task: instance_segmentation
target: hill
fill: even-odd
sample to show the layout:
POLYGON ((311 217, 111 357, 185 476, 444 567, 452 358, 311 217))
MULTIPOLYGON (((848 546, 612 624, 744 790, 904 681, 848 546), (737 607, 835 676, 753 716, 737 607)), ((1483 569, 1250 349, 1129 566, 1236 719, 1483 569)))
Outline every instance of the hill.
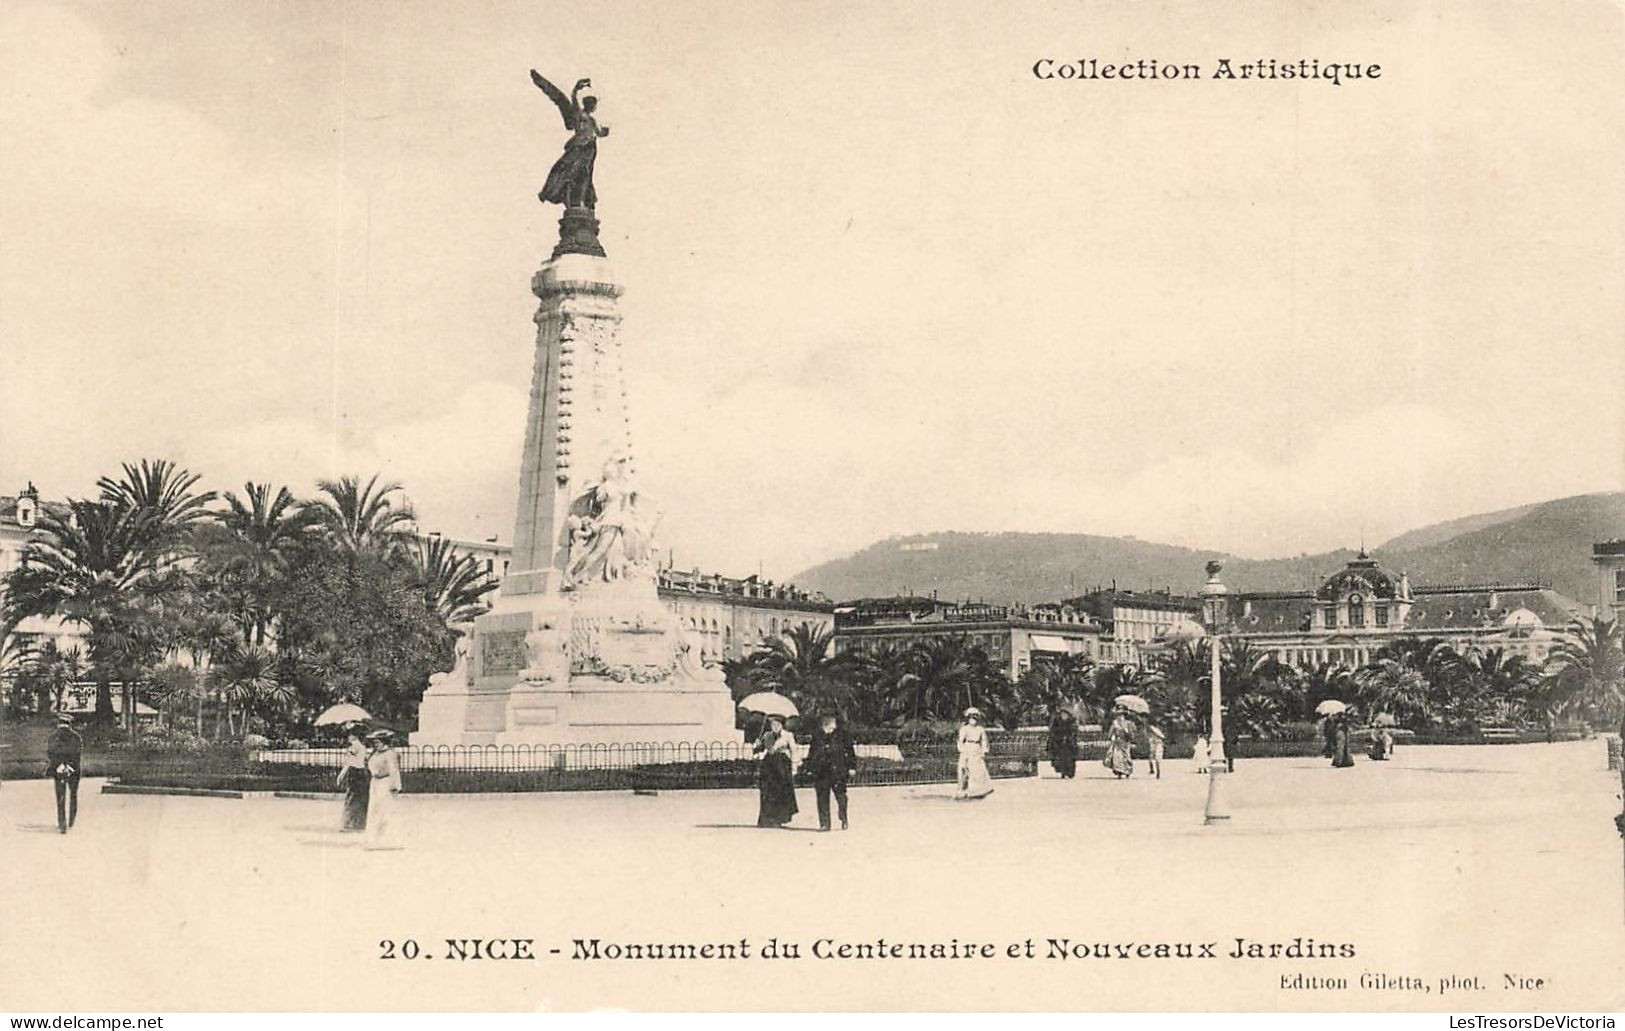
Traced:
MULTIPOLYGON (((798 585, 840 599, 910 593, 1003 604, 1060 599, 1100 586, 1193 592, 1202 584, 1204 563, 1216 557, 1226 561, 1225 581, 1235 590, 1281 590, 1307 588, 1348 562, 1355 552, 1342 550, 1294 558, 1257 560, 1134 539, 1063 533, 949 533, 888 538, 845 558, 819 565, 793 578, 798 585)), ((1625 534, 1625 492, 1578 496, 1457 519, 1407 532, 1375 549, 1372 556, 1396 571, 1407 571, 1417 585, 1538 579, 1583 603, 1596 601, 1595 571, 1590 562, 1591 543, 1625 534)))

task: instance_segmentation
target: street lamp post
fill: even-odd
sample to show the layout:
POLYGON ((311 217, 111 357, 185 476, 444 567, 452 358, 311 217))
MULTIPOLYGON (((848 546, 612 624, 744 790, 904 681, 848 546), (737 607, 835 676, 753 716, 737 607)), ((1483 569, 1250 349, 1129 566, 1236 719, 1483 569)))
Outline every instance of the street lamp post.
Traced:
POLYGON ((1223 781, 1228 772, 1222 723, 1221 666, 1222 629, 1226 620, 1229 591, 1217 577, 1223 565, 1214 559, 1206 564, 1208 578, 1200 592, 1204 621, 1209 637, 1211 665, 1211 709, 1208 768, 1209 772, 1209 787, 1205 812, 1205 825, 1229 821, 1230 814, 1224 800, 1223 781))

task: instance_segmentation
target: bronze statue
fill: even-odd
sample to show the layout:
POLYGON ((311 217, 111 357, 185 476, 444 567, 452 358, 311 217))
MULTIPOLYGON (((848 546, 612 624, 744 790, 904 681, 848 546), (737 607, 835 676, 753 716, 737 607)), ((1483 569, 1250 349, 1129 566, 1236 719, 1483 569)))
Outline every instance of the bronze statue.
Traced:
POLYGON ((582 96, 582 91, 592 86, 589 78, 579 79, 568 97, 558 88, 533 69, 531 75, 533 82, 558 106, 566 128, 573 134, 567 142, 563 153, 551 168, 545 184, 538 196, 543 203, 557 203, 569 208, 595 209, 596 194, 593 182, 593 175, 598 139, 609 134, 609 127, 599 127, 593 114, 598 100, 593 95, 582 96))

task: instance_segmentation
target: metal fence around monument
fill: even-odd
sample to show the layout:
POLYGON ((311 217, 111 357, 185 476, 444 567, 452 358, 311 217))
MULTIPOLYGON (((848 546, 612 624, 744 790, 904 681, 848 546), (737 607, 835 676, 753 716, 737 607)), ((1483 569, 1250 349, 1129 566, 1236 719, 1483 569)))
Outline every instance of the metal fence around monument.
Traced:
MULTIPOLYGON (((404 789, 410 793, 524 792, 570 790, 623 790, 646 791, 754 787, 759 764, 749 743, 716 741, 573 745, 400 746, 396 750, 402 770, 404 789)), ((199 765, 189 761, 159 759, 123 767, 118 778, 125 784, 237 791, 269 791, 324 794, 338 791, 337 778, 346 758, 342 749, 281 749, 247 754, 240 763, 199 765)), ((893 745, 856 745, 857 773, 848 780, 854 786, 948 783, 957 779, 958 754, 952 742, 893 745)), ((1034 776, 1039 757, 1022 742, 995 742, 988 758, 989 771, 997 778, 1034 776)), ((810 783, 799 771, 798 782, 810 783)))

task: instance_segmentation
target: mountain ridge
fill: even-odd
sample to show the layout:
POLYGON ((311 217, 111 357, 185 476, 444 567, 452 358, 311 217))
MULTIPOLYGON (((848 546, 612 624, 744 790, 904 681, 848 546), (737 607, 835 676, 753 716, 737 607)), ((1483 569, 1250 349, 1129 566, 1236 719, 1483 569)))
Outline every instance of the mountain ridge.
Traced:
MULTIPOLYGON (((1263 591, 1309 589, 1357 555, 1351 548, 1289 558, 1247 559, 1212 550, 1093 534, 949 531, 888 537, 846 557, 815 566, 792 578, 797 585, 839 600, 910 593, 1004 604, 1052 601, 1116 583, 1119 588, 1192 594, 1203 583, 1205 563, 1212 558, 1225 562, 1224 580, 1232 590, 1263 591)), ((1417 585, 1540 581, 1584 604, 1597 602, 1597 576, 1590 557, 1593 542, 1625 535, 1625 491, 1578 495, 1456 518, 1401 533, 1370 552, 1373 557, 1396 572, 1407 572, 1417 585)))

